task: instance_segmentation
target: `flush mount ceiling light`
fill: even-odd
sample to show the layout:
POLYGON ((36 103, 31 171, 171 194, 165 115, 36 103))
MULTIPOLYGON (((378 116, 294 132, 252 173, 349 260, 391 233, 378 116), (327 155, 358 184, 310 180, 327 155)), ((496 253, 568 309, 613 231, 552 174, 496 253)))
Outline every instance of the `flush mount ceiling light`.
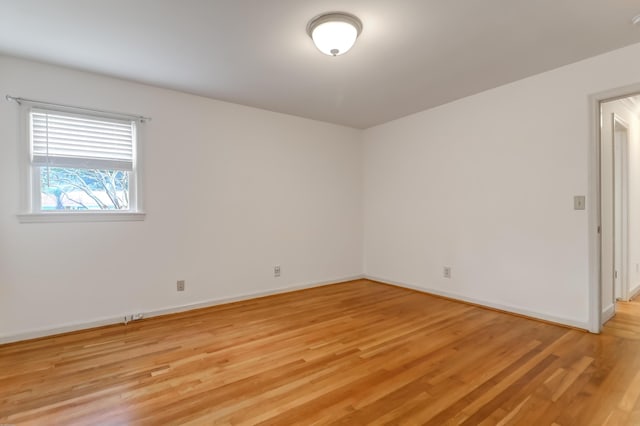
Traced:
POLYGON ((307 26, 307 32, 319 50, 327 55, 334 56, 342 55, 351 49, 362 30, 362 22, 355 16, 350 14, 338 12, 321 15, 311 20, 307 26))
POLYGON ((635 25, 640 25, 640 15, 637 15, 632 18, 632 23, 635 25))

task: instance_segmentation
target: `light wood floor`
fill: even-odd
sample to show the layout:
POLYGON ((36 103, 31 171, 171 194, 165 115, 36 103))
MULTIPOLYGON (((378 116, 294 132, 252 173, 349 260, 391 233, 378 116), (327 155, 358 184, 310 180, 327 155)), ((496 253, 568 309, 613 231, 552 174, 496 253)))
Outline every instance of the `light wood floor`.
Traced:
POLYGON ((146 320, 32 341, 0 346, 0 423, 57 425, 64 424, 282 424, 407 424, 640 425, 640 302, 625 303, 600 336, 508 315, 363 280, 146 320))

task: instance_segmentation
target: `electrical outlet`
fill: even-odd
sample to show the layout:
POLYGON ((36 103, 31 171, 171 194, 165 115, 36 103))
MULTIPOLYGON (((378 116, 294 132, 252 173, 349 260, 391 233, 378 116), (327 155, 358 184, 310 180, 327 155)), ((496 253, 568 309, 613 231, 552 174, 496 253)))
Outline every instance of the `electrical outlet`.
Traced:
POLYGON ((451 267, 445 266, 443 269, 443 274, 444 278, 451 278, 451 267))
POLYGON ((126 315, 124 317, 124 324, 126 325, 130 322, 140 320, 144 318, 144 314, 142 313, 134 313, 136 314, 126 315))
POLYGON ((185 280, 178 280, 177 283, 177 291, 185 291, 185 280))
POLYGON ((280 277, 281 273, 280 265, 275 265, 274 268, 274 277, 280 277))

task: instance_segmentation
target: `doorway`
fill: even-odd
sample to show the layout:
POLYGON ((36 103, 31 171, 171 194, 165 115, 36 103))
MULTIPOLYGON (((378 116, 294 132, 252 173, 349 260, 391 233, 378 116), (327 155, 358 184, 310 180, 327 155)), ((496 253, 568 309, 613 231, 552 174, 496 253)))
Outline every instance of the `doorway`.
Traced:
POLYGON ((605 323, 615 315, 617 301, 629 301, 640 289, 640 219, 635 218, 640 212, 640 96, 634 95, 600 102, 600 208, 601 230, 601 324, 605 323))

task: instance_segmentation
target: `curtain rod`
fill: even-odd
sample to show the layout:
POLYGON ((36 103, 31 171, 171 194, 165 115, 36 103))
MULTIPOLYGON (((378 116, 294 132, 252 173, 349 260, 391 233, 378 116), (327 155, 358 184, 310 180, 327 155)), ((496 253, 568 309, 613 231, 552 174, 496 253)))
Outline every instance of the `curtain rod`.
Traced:
POLYGON ((152 120, 152 118, 143 116, 137 115, 126 114, 103 110, 87 108, 55 103, 47 102, 12 96, 7 94, 5 97, 7 101, 11 101, 15 102, 20 105, 23 103, 38 105, 66 108, 81 111, 91 112, 112 115, 110 116, 119 117, 133 119, 143 122, 152 120))

